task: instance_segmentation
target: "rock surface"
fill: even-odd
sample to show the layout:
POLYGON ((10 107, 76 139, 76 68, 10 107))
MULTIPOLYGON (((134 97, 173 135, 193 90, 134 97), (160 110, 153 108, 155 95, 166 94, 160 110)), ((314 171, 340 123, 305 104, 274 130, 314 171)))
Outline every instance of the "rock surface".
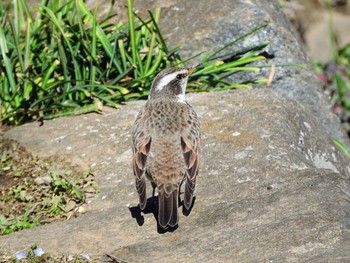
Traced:
MULTIPOLYGON (((210 52, 222 47, 241 36, 262 25, 267 23, 268 26, 233 46, 232 50, 238 50, 243 47, 248 47, 264 41, 270 41, 270 45, 265 50, 270 54, 275 56, 271 63, 278 65, 307 64, 308 70, 296 67, 277 67, 273 87, 279 94, 303 104, 310 113, 316 116, 328 135, 339 140, 350 148, 348 137, 338 125, 339 120, 330 110, 330 104, 324 97, 321 86, 310 66, 309 60, 298 36, 295 32, 283 13, 277 0, 241 0, 197 1, 195 5, 191 1, 183 0, 156 0, 150 1, 134 0, 134 9, 143 17, 147 17, 147 11, 161 8, 160 30, 165 36, 170 47, 181 47, 181 58, 187 58, 202 52, 210 52)), ((85 2, 91 10, 99 6, 99 16, 103 19, 110 9, 110 2, 99 0, 89 0, 85 2)), ((117 18, 124 22, 128 19, 125 5, 122 0, 114 5, 114 11, 120 14, 117 18)), ((245 74, 237 74, 236 80, 248 79, 252 76, 245 74)), ((261 76, 266 78, 270 70, 266 68, 261 70, 261 76)), ((38 0, 30 0, 34 2, 38 4, 38 0)))
MULTIPOLYGON (((348 136, 339 128, 337 117, 330 112, 330 106, 322 93, 322 89, 311 68, 304 49, 285 16, 276 0, 232 0, 210 1, 197 1, 195 5, 186 0, 176 0, 170 2, 161 0, 152 2, 163 8, 162 17, 160 27, 167 36, 172 47, 182 46, 181 56, 185 58, 204 51, 212 51, 224 46, 232 41, 263 24, 268 23, 267 27, 259 31, 239 42, 232 49, 237 50, 242 47, 246 47, 269 40, 270 44, 266 49, 268 53, 276 56, 270 61, 276 65, 297 64, 305 64, 309 66, 307 70, 295 67, 277 67, 274 82, 272 88, 283 96, 303 104, 307 110, 318 118, 328 135, 341 141, 350 147, 347 141, 348 136)), ((135 0, 136 10, 143 10, 150 8, 148 2, 140 0, 135 0)), ((261 71, 261 76, 267 77, 269 73, 267 69, 261 71)), ((237 78, 249 79, 249 76, 237 74, 237 78)))
MULTIPOLYGON (((272 89, 244 90, 189 95, 189 100, 199 114, 203 131, 201 160, 202 164, 198 181, 196 202, 189 216, 181 216, 179 226, 174 232, 159 233, 153 213, 141 214, 136 207, 137 201, 131 167, 131 128, 137 113, 144 102, 129 103, 118 110, 106 108, 103 113, 57 119, 45 122, 43 126, 33 123, 14 128, 6 133, 6 137, 15 139, 38 156, 63 156, 86 169, 92 165, 101 191, 97 196, 89 200, 88 212, 81 217, 67 221, 54 223, 0 237, 0 245, 11 254, 24 248, 35 242, 46 252, 61 254, 87 253, 100 261, 107 259, 102 255, 109 254, 120 260, 128 262, 301 262, 346 262, 350 257, 350 170, 349 159, 331 142, 335 137, 348 144, 335 116, 331 113, 311 70, 302 70, 294 68, 279 68, 272 89)), ((259 0, 233 1, 199 1, 193 6, 186 0, 169 1, 164 9, 162 26, 165 32, 174 34, 169 38, 176 45, 183 44, 185 55, 222 45, 255 27, 263 21, 271 21, 267 29, 248 40, 247 44, 268 39, 272 42, 270 52, 276 53, 272 63, 306 63, 306 57, 274 1, 259 0)), ((164 1, 156 1, 161 7, 164 1)), ((144 8, 140 2, 138 8, 144 8)))
POLYGON ((348 258, 350 254, 350 188, 349 184, 350 168, 344 154, 331 144, 330 140, 321 128, 317 119, 307 113, 303 106, 282 97, 269 89, 209 93, 190 95, 189 100, 199 114, 203 132, 202 163, 197 190, 197 199, 189 217, 181 216, 179 228, 171 233, 159 234, 153 213, 140 214, 136 207, 138 199, 135 190, 131 168, 130 131, 136 114, 144 102, 130 103, 119 110, 107 110, 102 115, 92 114, 84 116, 62 118, 47 122, 41 127, 34 123, 21 126, 7 132, 6 136, 17 140, 36 154, 43 156, 58 155, 66 157, 85 166, 94 164, 96 177, 101 189, 100 194, 90 200, 89 209, 85 215, 68 221, 55 223, 1 237, 0 242, 7 251, 14 252, 25 248, 35 241, 45 251, 52 253, 85 253, 96 256, 107 253, 127 262, 174 262, 232 261, 237 262, 297 262, 304 261, 318 262, 326 258, 330 263, 336 258, 348 258))

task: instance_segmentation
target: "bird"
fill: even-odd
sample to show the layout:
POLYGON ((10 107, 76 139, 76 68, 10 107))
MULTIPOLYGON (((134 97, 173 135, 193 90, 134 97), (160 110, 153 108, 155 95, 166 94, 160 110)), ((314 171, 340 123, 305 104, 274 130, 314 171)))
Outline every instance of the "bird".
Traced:
POLYGON ((188 212, 192 205, 197 176, 199 170, 200 136, 201 136, 199 119, 191 105, 187 102, 185 94, 189 76, 198 68, 198 64, 192 67, 175 67, 167 68, 157 74, 152 83, 149 96, 145 105, 138 114, 134 123, 132 134, 132 145, 133 155, 132 162, 136 188, 139 198, 139 206, 141 210, 145 210, 147 201, 146 188, 146 178, 150 181, 153 188, 153 199, 156 188, 158 193, 158 224, 164 229, 177 226, 179 219, 178 211, 181 185, 185 182, 183 202, 184 207, 188 212))

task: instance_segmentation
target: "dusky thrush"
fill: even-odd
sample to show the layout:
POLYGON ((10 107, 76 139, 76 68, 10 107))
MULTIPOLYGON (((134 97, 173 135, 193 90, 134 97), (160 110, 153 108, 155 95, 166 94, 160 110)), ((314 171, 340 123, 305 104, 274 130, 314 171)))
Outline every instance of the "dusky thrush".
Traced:
POLYGON ((145 209, 147 201, 146 188, 146 176, 150 181, 153 188, 153 196, 156 187, 158 191, 158 223, 163 228, 173 227, 177 225, 179 220, 178 211, 179 193, 182 182, 185 181, 185 187, 183 205, 188 211, 192 204, 199 164, 200 138, 200 124, 196 113, 193 109, 191 105, 187 103, 185 95, 186 88, 189 75, 195 70, 196 66, 189 68, 169 68, 164 70, 157 75, 153 81, 151 88, 150 94, 146 103, 139 113, 135 121, 132 134, 133 148, 133 171, 135 176, 136 186, 139 197, 139 205, 142 211, 145 209))

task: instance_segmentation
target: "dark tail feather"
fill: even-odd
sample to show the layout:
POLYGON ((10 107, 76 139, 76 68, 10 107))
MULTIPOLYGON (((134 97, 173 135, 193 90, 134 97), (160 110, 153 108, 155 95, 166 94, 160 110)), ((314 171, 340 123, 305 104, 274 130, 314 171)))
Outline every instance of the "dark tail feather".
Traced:
POLYGON ((146 194, 146 185, 145 178, 143 177, 139 178, 141 179, 136 178, 136 187, 139 197, 139 205, 141 210, 144 210, 146 206, 147 201, 146 194))
POLYGON ((186 180, 184 196, 184 205, 187 210, 189 210, 192 204, 193 200, 193 196, 195 188, 196 181, 195 179, 197 178, 192 179, 192 180, 188 177, 187 176, 186 180))
POLYGON ((159 202, 158 221, 160 226, 165 229, 165 228, 169 226, 172 227, 176 226, 178 223, 179 218, 178 213, 178 188, 172 189, 174 190, 170 193, 166 193, 168 192, 161 188, 159 190, 158 198, 159 202))

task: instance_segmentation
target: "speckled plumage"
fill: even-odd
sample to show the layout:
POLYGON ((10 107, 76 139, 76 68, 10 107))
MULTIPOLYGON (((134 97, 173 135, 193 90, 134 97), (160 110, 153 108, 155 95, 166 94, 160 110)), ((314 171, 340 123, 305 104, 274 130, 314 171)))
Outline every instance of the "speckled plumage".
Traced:
POLYGON ((150 95, 146 104, 137 117, 135 122, 132 136, 133 142, 133 166, 136 183, 136 188, 139 195, 140 209, 144 209, 147 201, 145 176, 151 181, 153 187, 157 187, 159 204, 158 213, 158 221, 160 226, 164 228, 176 226, 179 220, 178 211, 179 187, 183 179, 185 179, 184 205, 187 210, 191 207, 199 165, 200 135, 200 125, 196 114, 192 107, 185 101, 185 91, 188 77, 193 69, 179 68, 171 68, 163 71, 157 75, 153 82, 150 95))

